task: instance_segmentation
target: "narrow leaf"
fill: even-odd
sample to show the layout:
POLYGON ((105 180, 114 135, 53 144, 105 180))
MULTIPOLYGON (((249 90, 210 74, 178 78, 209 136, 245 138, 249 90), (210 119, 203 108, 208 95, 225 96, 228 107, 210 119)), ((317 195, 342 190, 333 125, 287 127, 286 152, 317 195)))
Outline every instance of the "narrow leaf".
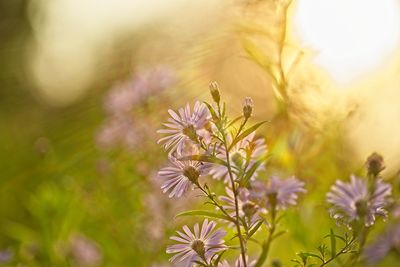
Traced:
POLYGON ((242 140, 249 135, 255 131, 262 125, 265 123, 269 122, 267 121, 262 121, 248 128, 243 132, 234 140, 233 140, 231 145, 229 146, 228 151, 230 151, 238 142, 242 140))
POLYGON ((249 238, 254 235, 261 226, 263 224, 263 220, 261 220, 257 221, 254 225, 255 226, 252 226, 248 234, 248 236, 249 238))
POLYGON ((221 159, 218 158, 214 156, 208 155, 192 155, 188 156, 185 156, 178 159, 182 161, 187 160, 193 160, 197 161, 206 162, 227 166, 227 163, 221 159))
POLYGON ((192 216, 200 216, 217 219, 221 219, 226 220, 231 222, 233 220, 225 215, 210 211, 198 210, 191 210, 189 211, 182 212, 176 215, 175 217, 192 216))

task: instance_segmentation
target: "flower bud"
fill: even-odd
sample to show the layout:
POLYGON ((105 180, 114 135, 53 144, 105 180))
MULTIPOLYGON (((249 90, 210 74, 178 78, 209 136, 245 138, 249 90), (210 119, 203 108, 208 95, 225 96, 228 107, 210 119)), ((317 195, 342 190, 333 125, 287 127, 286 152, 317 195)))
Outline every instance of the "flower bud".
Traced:
POLYGON ((385 168, 384 164, 384 160, 382 156, 379 154, 375 152, 371 154, 367 159, 366 166, 367 164, 368 174, 370 174, 376 176, 385 168))
POLYGON ((216 81, 214 81, 209 84, 210 92, 214 101, 217 103, 221 102, 220 101, 219 85, 218 84, 216 81))
POLYGON ((246 97, 243 103, 243 114, 245 118, 247 118, 251 117, 253 109, 253 101, 250 97, 246 97))
POLYGON ((281 267, 282 265, 283 264, 279 261, 281 260, 275 259, 271 262, 272 267, 281 267))

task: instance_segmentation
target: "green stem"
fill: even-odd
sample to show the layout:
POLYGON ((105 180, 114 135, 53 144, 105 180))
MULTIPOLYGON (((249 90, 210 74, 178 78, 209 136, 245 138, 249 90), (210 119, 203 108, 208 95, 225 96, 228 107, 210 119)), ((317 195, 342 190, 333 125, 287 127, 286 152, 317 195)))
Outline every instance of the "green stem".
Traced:
POLYGON ((261 267, 262 265, 266 260, 268 256, 269 251, 273 240, 273 236, 275 232, 276 228, 276 210, 275 206, 273 206, 271 212, 271 227, 269 230, 269 235, 267 240, 263 243, 262 247, 262 251, 257 262, 256 263, 255 267, 261 267))
POLYGON ((240 244, 242 258, 243 264, 244 267, 247 267, 246 256, 246 252, 245 243, 242 236, 240 227, 239 216, 238 198, 237 200, 238 193, 237 190, 233 176, 230 161, 230 157, 227 143, 225 133, 222 133, 223 137, 226 155, 228 172, 234 196, 235 208, 235 216, 236 214, 235 223, 236 227, 240 244))
MULTIPOLYGON (((336 259, 341 255, 347 253, 347 252, 349 248, 354 242, 356 239, 357 238, 353 237, 350 242, 343 247, 334 257, 332 257, 328 260, 323 262, 319 267, 321 267, 325 266, 331 262, 336 259)), ((352 264, 351 266, 353 266, 352 264)))
POLYGON ((235 221, 235 219, 231 217, 227 211, 215 200, 213 196, 198 183, 196 185, 205 195, 206 196, 210 199, 215 206, 218 207, 221 212, 225 215, 233 222, 235 221))
MULTIPOLYGON (((232 171, 230 160, 229 149, 225 132, 223 128, 224 127, 218 127, 221 134, 222 135, 223 143, 225 150, 225 157, 226 155, 228 173, 230 180, 234 197, 235 209, 235 214, 234 223, 236 227, 237 233, 239 240, 243 265, 245 267, 247 267, 246 256, 246 248, 241 231, 240 226, 239 214, 238 199, 237 200, 238 194, 237 189, 235 183, 232 171)), ((219 103, 218 105, 218 110, 220 117, 220 121, 224 118, 221 118, 222 114, 221 109, 219 103)), ((240 127, 242 128, 244 125, 240 127)))

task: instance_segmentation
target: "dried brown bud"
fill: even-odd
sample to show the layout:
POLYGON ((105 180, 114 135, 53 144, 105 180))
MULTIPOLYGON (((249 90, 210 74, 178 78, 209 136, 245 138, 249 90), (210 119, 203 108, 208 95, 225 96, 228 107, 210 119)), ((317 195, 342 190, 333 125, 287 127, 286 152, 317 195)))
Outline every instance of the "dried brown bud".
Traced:
POLYGON ((253 109, 253 101, 250 97, 246 97, 243 103, 243 114, 245 118, 247 118, 251 117, 253 109))
POLYGON ((217 103, 221 102, 220 101, 219 85, 218 84, 216 81, 214 81, 209 84, 210 92, 214 101, 217 103))
POLYGON ((367 159, 366 166, 367 164, 368 174, 370 174, 376 176, 384 169, 385 169, 383 157, 379 154, 375 152, 371 154, 367 159))

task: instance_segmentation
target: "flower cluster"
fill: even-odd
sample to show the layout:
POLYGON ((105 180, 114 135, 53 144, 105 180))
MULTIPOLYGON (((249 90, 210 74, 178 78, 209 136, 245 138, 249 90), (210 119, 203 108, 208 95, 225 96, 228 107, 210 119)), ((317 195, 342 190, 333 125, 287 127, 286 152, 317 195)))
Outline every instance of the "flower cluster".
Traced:
MULTIPOLYGON (((233 232, 230 242, 237 240, 237 244, 224 244, 225 231, 219 229, 213 232, 217 222, 205 220, 201 228, 196 223, 193 232, 185 225, 182 232, 178 231, 178 235, 170 238, 180 243, 167 247, 167 253, 175 254, 170 260, 174 265, 216 267, 231 266, 228 260, 222 258, 226 249, 240 248, 240 252, 233 266, 240 267, 262 266, 266 260, 272 243, 285 231, 277 231, 281 226, 281 219, 288 208, 297 205, 299 195, 306 192, 305 183, 295 177, 283 178, 276 176, 264 179, 268 149, 264 139, 255 132, 264 122, 257 123, 251 126, 247 125, 253 113, 253 101, 247 97, 243 103, 243 114, 234 120, 229 119, 226 114, 225 105, 221 100, 218 84, 214 81, 209 87, 214 104, 196 102, 192 110, 189 104, 175 111, 169 109, 170 118, 164 124, 165 128, 158 131, 162 136, 158 142, 165 148, 171 165, 160 170, 159 175, 163 182, 161 188, 164 193, 168 193, 170 198, 182 198, 189 189, 195 189, 206 198, 206 203, 214 206, 214 210, 193 210, 181 213, 178 217, 191 215, 202 216, 215 219, 233 232), (255 240, 254 233, 262 233, 264 240, 255 242, 261 244, 261 254, 254 260, 249 260, 247 243, 255 240), (217 195, 211 187, 218 183, 224 185, 226 194, 217 195)), ((398 251, 399 246, 398 227, 394 227, 390 232, 365 251, 365 257, 361 257, 367 236, 378 217, 388 218, 388 207, 391 201, 392 186, 383 181, 380 174, 384 167, 383 157, 374 152, 368 159, 366 165, 367 173, 366 178, 351 176, 349 183, 338 179, 327 194, 326 199, 331 206, 329 212, 339 226, 345 225, 345 231, 351 231, 343 236, 336 234, 332 229, 328 236, 331 241, 331 249, 324 245, 318 247, 319 254, 303 252, 298 254, 301 260, 292 260, 299 266, 311 266, 316 263, 308 263, 310 257, 321 262, 321 266, 327 265, 341 255, 353 253, 353 257, 348 257, 349 263, 343 263, 347 266, 354 266, 363 258, 375 263, 390 251, 394 250, 398 251), (344 243, 339 253, 336 247, 337 243, 344 243)), ((281 266, 280 261, 271 261, 271 266, 281 266)))
MULTIPOLYGON (((196 102, 193 109, 188 104, 176 111, 168 110, 170 117, 167 122, 163 124, 165 128, 158 131, 162 136, 158 141, 164 148, 168 154, 170 165, 159 170, 159 176, 163 181, 161 189, 172 198, 182 198, 189 189, 196 189, 206 197, 208 203, 214 206, 216 211, 187 211, 186 215, 201 215, 217 219, 228 227, 232 228, 239 243, 240 253, 235 263, 237 267, 249 267, 262 264, 266 257, 250 261, 247 252, 247 243, 263 224, 269 232, 269 237, 265 242, 270 244, 275 237, 275 231, 278 221, 276 216, 279 211, 283 211, 291 205, 296 205, 298 194, 305 192, 304 183, 294 177, 287 179, 281 179, 276 176, 265 182, 259 182, 260 175, 265 169, 265 162, 267 158, 267 147, 263 138, 257 136, 256 131, 264 122, 258 123, 251 126, 246 126, 253 113, 253 102, 250 98, 246 98, 243 103, 243 115, 231 121, 226 115, 225 104, 221 102, 218 84, 212 81, 209 88, 214 104, 196 102), (210 185, 219 181, 225 186, 226 195, 218 195, 212 191, 210 185), (273 216, 268 214, 272 210, 273 216), (206 177, 215 178, 210 180, 206 177)), ((175 254, 170 260, 176 265, 184 263, 184 266, 230 266, 227 260, 221 258, 223 252, 231 247, 224 244, 223 238, 225 234, 223 230, 212 231, 217 224, 206 219, 201 228, 196 223, 193 232, 185 225, 182 232, 177 231, 178 235, 170 238, 180 243, 167 247, 167 253, 175 254)), ((266 245, 262 254, 266 255, 268 250, 266 245)))

